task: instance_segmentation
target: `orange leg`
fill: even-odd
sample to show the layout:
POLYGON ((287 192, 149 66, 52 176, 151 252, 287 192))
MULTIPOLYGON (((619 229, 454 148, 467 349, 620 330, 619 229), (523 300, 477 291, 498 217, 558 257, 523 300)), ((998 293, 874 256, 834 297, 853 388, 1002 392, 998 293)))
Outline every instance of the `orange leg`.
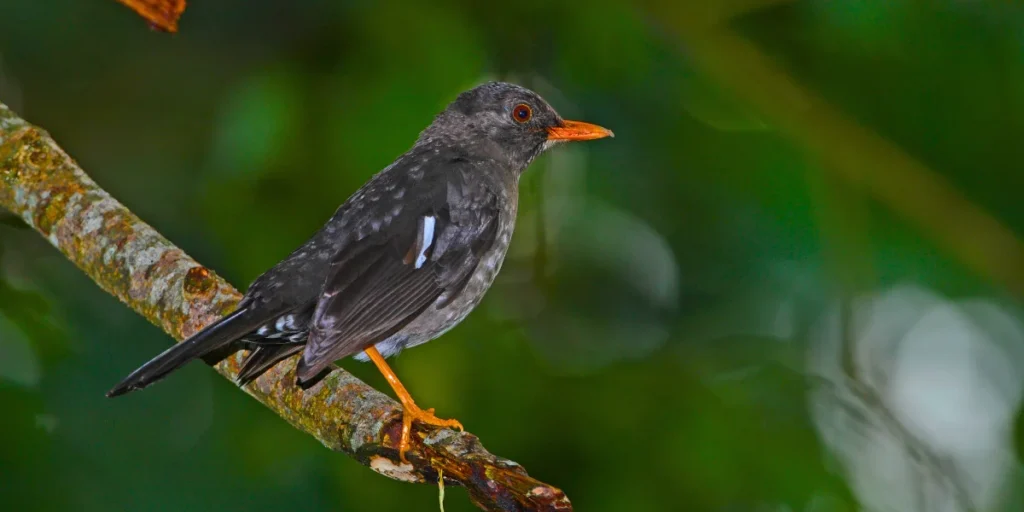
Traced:
POLYGON ((459 428, 460 432, 464 428, 458 420, 448 419, 440 419, 435 416, 433 408, 425 410, 420 409, 399 379, 376 348, 372 346, 364 351, 384 376, 396 394, 403 406, 403 424, 402 435, 399 446, 400 461, 406 462, 405 453, 410 448, 411 427, 414 420, 430 425, 459 428))

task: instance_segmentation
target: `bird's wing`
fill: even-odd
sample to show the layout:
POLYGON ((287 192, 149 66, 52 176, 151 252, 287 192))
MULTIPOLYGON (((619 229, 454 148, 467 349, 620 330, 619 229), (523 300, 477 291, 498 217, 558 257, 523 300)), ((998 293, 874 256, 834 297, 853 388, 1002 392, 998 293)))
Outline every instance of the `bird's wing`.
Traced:
POLYGON ((368 217, 361 222, 378 223, 366 236, 345 245, 334 257, 312 319, 310 333, 298 371, 299 381, 309 381, 334 361, 355 354, 396 333, 442 297, 445 303, 454 297, 468 281, 484 253, 493 245, 498 227, 500 206, 496 195, 477 180, 469 180, 466 173, 447 172, 427 179, 432 183, 421 182, 409 192, 416 194, 404 203, 400 212, 389 206, 363 208, 368 217), (373 215, 376 210, 387 211, 387 215, 373 215))

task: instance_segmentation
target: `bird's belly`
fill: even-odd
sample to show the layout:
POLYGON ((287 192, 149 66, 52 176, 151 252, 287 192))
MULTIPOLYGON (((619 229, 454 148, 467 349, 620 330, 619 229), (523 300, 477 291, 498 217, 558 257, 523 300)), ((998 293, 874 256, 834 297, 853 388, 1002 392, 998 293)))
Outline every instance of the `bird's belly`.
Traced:
POLYGON ((503 250, 492 258, 482 259, 460 296, 439 310, 433 308, 444 299, 440 299, 432 306, 433 314, 423 314, 401 331, 410 339, 404 345, 408 347, 416 345, 438 337, 454 327, 463 320, 479 303, 492 284, 503 262, 505 251, 503 250))
MULTIPOLYGON (((442 303, 447 299, 443 296, 399 332, 374 345, 385 358, 394 355, 406 348, 417 346, 439 337, 459 324, 480 302, 494 281, 502 266, 514 228, 515 211, 513 210, 499 230, 493 247, 488 253, 484 254, 466 285, 456 298, 441 309, 436 309, 438 304, 442 303)), ((364 352, 360 352, 355 358, 362 361, 369 360, 364 352)))

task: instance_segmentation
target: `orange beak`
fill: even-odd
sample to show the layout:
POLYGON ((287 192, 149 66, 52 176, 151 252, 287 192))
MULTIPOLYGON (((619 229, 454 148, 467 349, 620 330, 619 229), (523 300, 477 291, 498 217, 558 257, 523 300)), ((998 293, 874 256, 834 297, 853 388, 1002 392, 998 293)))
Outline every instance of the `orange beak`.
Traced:
POLYGON ((547 128, 548 138, 549 141, 580 141, 591 140, 614 136, 612 131, 597 125, 578 121, 565 121, 559 126, 547 128))

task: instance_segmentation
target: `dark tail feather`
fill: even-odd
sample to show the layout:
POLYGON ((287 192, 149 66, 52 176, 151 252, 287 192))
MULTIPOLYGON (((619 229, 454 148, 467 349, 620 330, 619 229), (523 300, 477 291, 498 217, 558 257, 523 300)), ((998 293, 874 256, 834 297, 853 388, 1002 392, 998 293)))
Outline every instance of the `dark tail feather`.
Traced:
POLYGON ((235 382, 240 386, 246 385, 282 360, 302 351, 305 346, 302 344, 290 344, 286 345, 265 345, 259 346, 251 353, 248 356, 243 363, 235 382))
POLYGON ((226 346, 257 328, 263 317, 248 314, 250 309, 244 307, 212 324, 183 342, 177 344, 155 357, 133 372, 107 393, 107 397, 114 397, 143 388, 161 379, 189 362, 226 346))

